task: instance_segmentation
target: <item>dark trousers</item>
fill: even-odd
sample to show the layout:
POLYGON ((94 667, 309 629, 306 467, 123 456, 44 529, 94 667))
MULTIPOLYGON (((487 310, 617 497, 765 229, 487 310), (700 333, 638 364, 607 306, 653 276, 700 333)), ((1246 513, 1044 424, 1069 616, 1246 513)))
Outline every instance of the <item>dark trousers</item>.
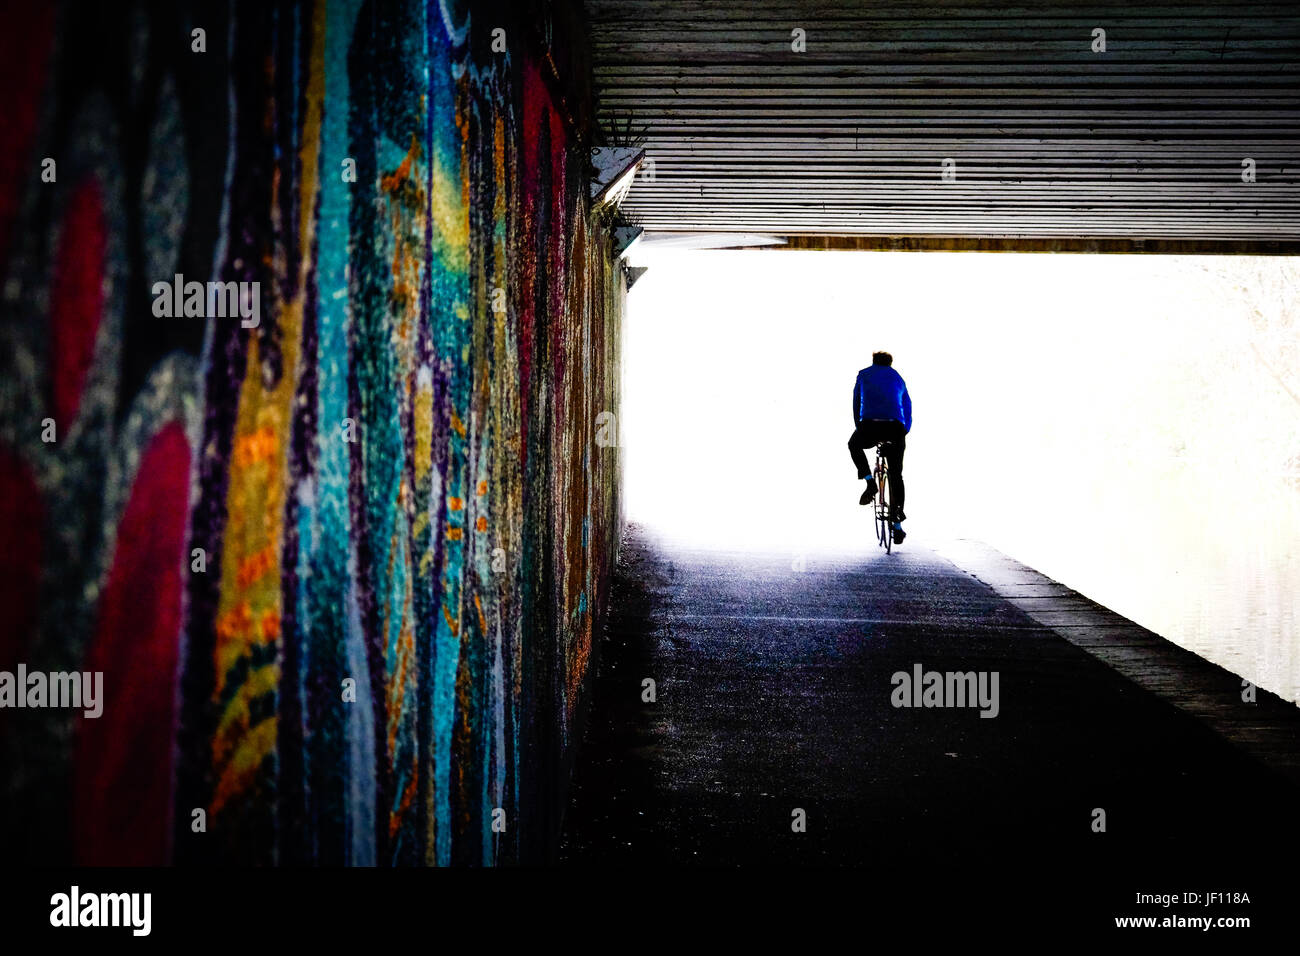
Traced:
POLYGON ((900 514, 903 510, 905 491, 902 472, 906 439, 903 423, 896 420, 865 419, 861 421, 849 439, 848 447, 860 479, 870 477, 871 469, 864 450, 873 447, 882 440, 886 442, 884 450, 888 472, 890 500, 892 508, 900 514))

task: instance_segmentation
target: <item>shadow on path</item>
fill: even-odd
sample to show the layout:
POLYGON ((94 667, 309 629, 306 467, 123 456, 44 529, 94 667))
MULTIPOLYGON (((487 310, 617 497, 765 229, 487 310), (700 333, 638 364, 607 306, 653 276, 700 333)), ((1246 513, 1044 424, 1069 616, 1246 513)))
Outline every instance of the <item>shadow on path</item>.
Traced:
MULTIPOLYGON (((979 875, 1013 865, 1028 873, 1117 874, 1192 869, 1219 878, 1256 871, 1263 855, 1289 856, 1296 839, 1296 786, 1212 733, 1204 724, 1112 670, 934 552, 910 544, 895 552, 810 560, 800 573, 787 558, 690 551, 656 540, 634 526, 629 529, 562 840, 561 861, 579 864, 793 864, 878 866, 890 860, 979 875), (895 708, 891 674, 924 670, 999 672, 999 714, 981 719, 978 708, 895 708), (644 678, 656 681, 657 702, 642 703, 644 678), (806 811, 807 832, 791 831, 795 808, 806 811), (1105 810, 1106 833, 1093 832, 1095 808, 1105 810)), ((1224 699, 1235 700, 1240 682, 1225 673, 1224 699)))

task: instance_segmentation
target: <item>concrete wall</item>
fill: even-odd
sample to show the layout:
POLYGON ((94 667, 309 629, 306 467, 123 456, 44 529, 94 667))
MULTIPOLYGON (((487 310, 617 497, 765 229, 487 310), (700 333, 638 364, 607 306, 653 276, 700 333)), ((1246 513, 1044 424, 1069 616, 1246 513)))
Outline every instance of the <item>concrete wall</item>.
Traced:
POLYGON ((103 716, 64 710, 2 710, 4 855, 86 863, 182 862, 400 864, 498 863, 543 857, 553 838, 574 724, 620 533, 616 448, 595 445, 596 415, 618 409, 619 331, 625 291, 605 227, 586 199, 586 57, 568 6, 416 0, 324 0, 302 3, 118 5, 106 10, 25 5, 7 14, 0 59, 5 85, 0 153, 0 327, 1 671, 103 671, 103 716), (260 319, 160 314, 154 284, 183 278, 259 283, 260 319), (56 160, 54 182, 42 182, 43 158, 56 160))
POLYGON ((1300 697, 1300 355, 1300 262, 1291 257, 1050 257, 1039 264, 1032 279, 1020 277, 1009 259, 989 257, 982 277, 965 286, 972 301, 970 322, 947 332, 951 352, 926 365, 916 388, 951 389, 980 400, 951 403, 914 457, 919 495, 928 495, 950 523, 1255 684, 1294 702, 1300 697), (1013 423, 1013 440, 1002 450, 989 433, 982 410, 992 408, 1013 423), (959 474, 967 497, 943 494, 944 475, 959 474))

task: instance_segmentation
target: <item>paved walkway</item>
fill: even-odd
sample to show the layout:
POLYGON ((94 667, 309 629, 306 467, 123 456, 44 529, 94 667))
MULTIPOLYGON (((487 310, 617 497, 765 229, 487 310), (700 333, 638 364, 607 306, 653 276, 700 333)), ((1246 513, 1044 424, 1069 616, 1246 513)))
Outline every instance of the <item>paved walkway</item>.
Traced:
POLYGON ((804 570, 792 570, 790 559, 692 551, 653 539, 635 527, 629 530, 566 819, 561 858, 569 863, 792 863, 860 865, 889 859, 931 862, 937 867, 1039 866, 1046 872, 1119 872, 1114 867, 1194 867, 1216 879, 1257 871, 1263 857, 1293 854, 1299 790, 1290 775, 1300 726, 1297 708, 1264 693, 1253 711, 1240 700, 1240 679, 1187 653, 1008 559, 975 544, 945 549, 966 568, 912 540, 888 556, 874 548, 853 556, 809 558, 804 570), (895 707, 895 673, 911 674, 922 671, 998 673, 998 716, 981 719, 979 707, 895 707), (1264 728, 1264 749, 1223 737, 1224 723, 1264 728), (1222 718, 1216 731, 1188 700, 1152 691, 1183 687, 1222 718), (1044 599, 1054 597, 1070 605, 1058 625, 1075 638, 1057 632, 1044 599), (1122 658, 1151 678, 1146 688, 1112 666, 1122 658), (1095 656, 1107 633, 1117 635, 1110 664, 1095 656), (656 681, 656 702, 642 702, 644 678, 656 681), (806 832, 791 830, 796 809, 806 814, 806 832), (1106 833, 1092 830, 1097 808, 1105 811, 1106 833))

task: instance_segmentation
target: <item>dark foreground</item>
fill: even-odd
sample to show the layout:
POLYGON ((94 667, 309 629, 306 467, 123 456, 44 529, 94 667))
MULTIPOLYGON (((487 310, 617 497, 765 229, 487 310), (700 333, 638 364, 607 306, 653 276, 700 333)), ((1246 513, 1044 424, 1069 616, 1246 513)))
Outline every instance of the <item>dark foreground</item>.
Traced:
MULTIPOLYGON (((790 560, 686 551, 650 539, 634 528, 629 534, 565 825, 561 859, 569 864, 811 864, 962 875, 974 889, 1009 872, 1038 887, 1102 879, 1118 902, 1144 891, 1194 889, 1202 882, 1247 889, 1295 864, 1298 792, 1291 780, 1258 762, 1161 697, 1141 688, 913 539, 889 557, 876 550, 840 560, 810 559, 804 572, 792 571, 790 560), (891 674, 924 670, 999 672, 999 713, 982 719, 977 708, 894 708, 891 674), (642 702, 644 678, 656 681, 657 702, 642 702), (806 832, 791 829, 796 809, 806 813, 806 832), (1097 809, 1105 812, 1105 832, 1096 832, 1097 809)), ((1240 679, 1220 673, 1225 706, 1239 706, 1240 679)))

